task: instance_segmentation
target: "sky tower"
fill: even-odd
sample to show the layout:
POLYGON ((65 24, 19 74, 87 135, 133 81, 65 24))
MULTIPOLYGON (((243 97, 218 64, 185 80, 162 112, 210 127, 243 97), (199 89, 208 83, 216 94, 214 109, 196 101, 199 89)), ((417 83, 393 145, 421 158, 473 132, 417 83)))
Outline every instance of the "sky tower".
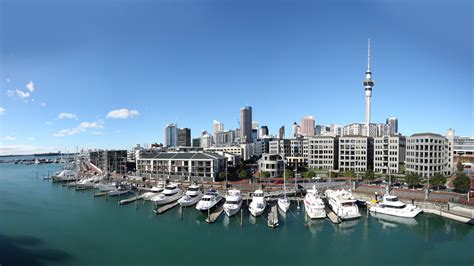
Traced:
POLYGON ((368 40, 368 64, 367 69, 365 75, 364 83, 366 102, 366 111, 365 115, 366 131, 366 135, 370 137, 370 131, 371 107, 371 103, 372 87, 373 87, 375 83, 372 79, 372 75, 370 65, 370 37, 368 40))

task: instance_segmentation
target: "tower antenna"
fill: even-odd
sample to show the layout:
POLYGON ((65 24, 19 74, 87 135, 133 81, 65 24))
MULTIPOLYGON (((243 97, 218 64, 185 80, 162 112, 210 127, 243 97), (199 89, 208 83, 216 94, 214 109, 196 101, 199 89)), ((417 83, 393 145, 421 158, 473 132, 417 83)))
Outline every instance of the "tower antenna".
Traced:
POLYGON ((370 71, 370 36, 368 39, 368 68, 370 71))

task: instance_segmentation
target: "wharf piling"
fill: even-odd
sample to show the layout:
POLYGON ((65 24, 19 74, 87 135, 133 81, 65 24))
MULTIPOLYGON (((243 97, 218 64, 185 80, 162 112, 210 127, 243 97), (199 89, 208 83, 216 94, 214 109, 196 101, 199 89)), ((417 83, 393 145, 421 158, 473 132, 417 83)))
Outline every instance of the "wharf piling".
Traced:
POLYGON ((119 204, 122 205, 123 205, 133 202, 137 201, 143 198, 143 196, 141 195, 137 196, 135 196, 127 199, 119 200, 119 204))

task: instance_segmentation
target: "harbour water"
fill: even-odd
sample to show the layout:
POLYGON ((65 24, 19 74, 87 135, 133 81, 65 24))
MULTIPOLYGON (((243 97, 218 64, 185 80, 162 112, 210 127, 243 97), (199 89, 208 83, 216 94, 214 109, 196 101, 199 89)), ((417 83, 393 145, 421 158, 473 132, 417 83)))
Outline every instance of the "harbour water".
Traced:
POLYGON ((43 173, 60 170, 61 164, 29 165, 0 164, 0 265, 221 265, 420 265, 474 265, 474 227, 424 213, 413 220, 398 220, 374 217, 363 212, 362 219, 335 225, 326 220, 312 221, 306 218, 302 207, 299 212, 294 204, 286 217, 280 216, 280 227, 271 230, 262 216, 254 220, 245 209, 242 228, 238 217, 229 218, 222 216, 213 224, 207 224, 203 215, 192 208, 185 209, 181 216, 180 208, 175 208, 162 215, 153 214, 151 204, 142 202, 119 206, 116 198, 94 198, 92 191, 77 191, 43 180, 43 173), (36 171, 40 177, 36 179, 36 171))

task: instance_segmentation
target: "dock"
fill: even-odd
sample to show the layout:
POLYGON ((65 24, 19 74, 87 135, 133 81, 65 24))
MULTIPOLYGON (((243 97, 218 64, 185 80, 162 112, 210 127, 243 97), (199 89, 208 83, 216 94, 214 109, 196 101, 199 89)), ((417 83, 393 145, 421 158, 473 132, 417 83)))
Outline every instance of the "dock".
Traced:
POLYGON ((341 221, 337 215, 329 208, 326 209, 327 215, 327 216, 330 220, 332 223, 337 224, 341 223, 341 221))
POLYGON ((205 221, 208 223, 213 223, 219 218, 223 211, 224 201, 223 199, 219 204, 214 211, 210 212, 208 216, 205 221))
POLYGON ((273 228, 275 228, 279 226, 277 206, 275 203, 275 205, 271 207, 270 211, 268 214, 268 227, 273 228))
POLYGON ((124 205, 135 201, 140 200, 143 198, 143 195, 137 195, 139 196, 135 196, 127 199, 120 200, 118 201, 120 205, 124 205))
POLYGON ((173 208, 178 205, 180 204, 176 201, 169 203, 158 208, 155 208, 153 211, 157 214, 161 214, 173 208))
POLYGON ((88 185, 86 186, 78 186, 74 189, 77 191, 81 191, 91 189, 94 187, 92 186, 88 186, 88 185))

